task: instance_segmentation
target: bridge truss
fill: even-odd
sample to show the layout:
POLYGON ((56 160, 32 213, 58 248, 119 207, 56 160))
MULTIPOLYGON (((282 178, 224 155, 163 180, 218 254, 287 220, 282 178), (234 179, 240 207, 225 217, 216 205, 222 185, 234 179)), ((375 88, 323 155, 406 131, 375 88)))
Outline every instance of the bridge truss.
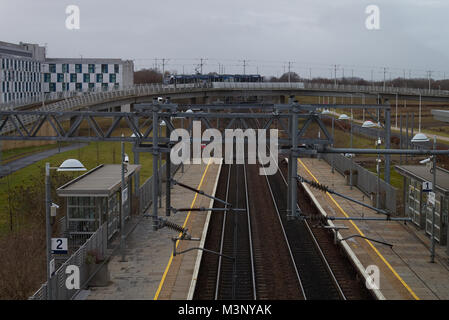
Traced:
POLYGON ((170 184, 172 180, 170 176, 170 151, 176 142, 170 140, 170 133, 177 128, 175 119, 188 120, 190 132, 194 119, 209 128, 219 129, 224 138, 224 132, 218 124, 220 120, 223 127, 229 129, 236 125, 244 129, 250 128, 249 120, 258 120, 263 130, 275 126, 279 131, 278 145, 282 153, 288 155, 288 182, 289 216, 293 218, 301 217, 297 207, 297 158, 324 153, 385 154, 385 181, 390 182, 390 154, 449 154, 449 150, 412 150, 390 149, 391 110, 388 101, 383 104, 365 105, 301 104, 291 98, 287 104, 218 104, 190 105, 198 112, 192 112, 188 107, 169 102, 171 101, 136 104, 133 112, 69 111, 0 111, 0 140, 19 140, 94 141, 118 141, 134 143, 135 162, 139 164, 139 152, 150 152, 153 157, 153 201, 152 208, 153 226, 156 230, 159 224, 157 199, 159 190, 158 163, 161 153, 167 153, 166 190, 166 215, 170 215, 171 210, 170 195, 170 184), (321 108, 376 110, 379 119, 380 111, 384 111, 385 119, 384 127, 385 133, 386 149, 333 148, 333 138, 326 128, 320 116, 321 108), (305 133, 312 123, 316 123, 323 133, 324 137, 312 138, 306 137, 305 133), (123 128, 123 122, 134 135, 126 137, 117 133, 123 128), (166 123, 166 137, 160 136, 158 129, 162 120, 166 123), (86 122, 90 130, 88 135, 83 134, 79 127, 86 122), (40 132, 44 124, 54 129, 40 132), (33 116, 34 122, 28 123, 24 120, 33 116), (105 125, 105 118, 109 124, 105 125))

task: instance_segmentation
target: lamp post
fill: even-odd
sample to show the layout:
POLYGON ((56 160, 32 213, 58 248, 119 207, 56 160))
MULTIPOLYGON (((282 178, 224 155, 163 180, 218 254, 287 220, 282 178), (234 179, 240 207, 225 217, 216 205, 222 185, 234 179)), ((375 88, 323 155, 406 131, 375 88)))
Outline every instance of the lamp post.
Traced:
MULTIPOLYGON (((127 171, 127 165, 129 162, 129 157, 126 155, 125 150, 124 142, 122 140, 121 145, 121 220, 121 224, 120 231, 121 235, 120 242, 121 258, 121 262, 126 262, 125 253, 125 232, 124 228, 125 222, 125 213, 126 207, 125 202, 126 204, 125 197, 125 189, 127 193, 125 182, 125 174, 127 171)), ((124 137, 124 134, 121 135, 124 137)))
MULTIPOLYGON (((380 161, 381 163, 380 155, 381 154, 377 153, 376 166, 377 177, 376 196, 376 207, 379 208, 380 206, 380 200, 379 196, 380 192, 380 161)), ((362 124, 362 128, 372 128, 377 127, 380 125, 376 125, 373 121, 367 120, 362 124)), ((377 136, 376 142, 375 144, 377 150, 380 145, 381 145, 381 140, 379 135, 379 131, 377 129, 377 136)))
MULTIPOLYGON (((433 205, 432 210, 432 219, 431 240, 431 258, 430 262, 434 264, 435 254, 435 213, 436 201, 433 205)), ((433 169, 432 167, 433 173, 433 181, 432 188, 435 195, 436 197, 436 173, 437 169, 436 164, 436 155, 432 155, 433 161, 433 169)), ((436 150, 436 136, 435 134, 433 141, 433 149, 436 150)))
POLYGON ((87 170, 84 166, 79 160, 75 159, 67 159, 58 167, 50 167, 50 163, 47 162, 45 166, 45 197, 46 219, 46 239, 47 273, 47 300, 52 300, 51 275, 51 259, 52 255, 51 248, 51 238, 52 234, 51 221, 51 210, 52 206, 51 195, 51 189, 50 170, 55 169, 58 171, 83 171, 87 170))
MULTIPOLYGON (((334 154, 332 154, 331 157, 331 172, 334 173, 334 154)), ((334 123, 335 119, 333 115, 332 118, 332 138, 334 142, 334 123)), ((328 115, 332 113, 328 110, 328 109, 324 109, 321 113, 323 115, 328 115)), ((332 147, 334 147, 334 143, 332 143, 332 147)))
MULTIPOLYGON (((352 148, 353 143, 352 124, 352 108, 351 111, 351 117, 349 117, 345 114, 341 114, 338 119, 339 120, 350 120, 350 148, 352 148)), ((349 186, 350 184, 350 188, 352 191, 353 183, 353 158, 351 154, 350 158, 351 160, 350 168, 350 172, 349 179, 350 181, 349 186)))
MULTIPOLYGON (((380 155, 379 153, 377 154, 376 165, 377 176, 376 195, 376 208, 380 209, 380 164, 381 162, 380 155)), ((378 149, 382 142, 379 135, 376 141, 376 149, 378 149)))
MULTIPOLYGON (((432 209, 432 222, 431 237, 430 258, 430 262, 434 264, 435 252, 435 204, 433 204, 432 209)), ((431 168, 432 178, 432 191, 435 195, 436 191, 436 155, 434 155, 424 161, 421 161, 421 163, 427 163, 431 159, 433 160, 432 169, 431 168)), ((429 138, 423 133, 419 132, 412 138, 411 143, 422 143, 429 142, 429 138)), ((433 149, 436 150, 436 136, 434 136, 433 143, 433 149)))

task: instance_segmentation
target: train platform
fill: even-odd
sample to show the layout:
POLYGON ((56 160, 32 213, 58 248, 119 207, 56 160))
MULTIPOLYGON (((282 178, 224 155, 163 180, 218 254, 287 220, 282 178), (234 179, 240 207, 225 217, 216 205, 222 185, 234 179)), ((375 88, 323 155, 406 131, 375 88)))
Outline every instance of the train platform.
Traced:
MULTIPOLYGON (((201 254, 197 249, 180 255, 173 256, 173 243, 171 239, 178 236, 178 232, 165 228, 153 232, 151 218, 143 218, 126 240, 126 261, 121 263, 121 255, 119 250, 111 259, 108 264, 111 280, 108 286, 102 287, 91 287, 84 296, 90 300, 110 300, 121 299, 128 300, 187 299, 192 289, 192 280, 198 267, 197 257, 201 254)), ((203 190, 206 194, 213 195, 217 184, 221 165, 211 163, 196 165, 185 165, 183 174, 180 169, 173 178, 182 183, 197 189, 203 190)), ((207 225, 210 212, 198 212, 190 211, 173 214, 167 220, 187 228, 191 237, 204 238, 203 231, 207 225)), ((172 189, 171 197, 172 207, 177 208, 211 207, 211 199, 176 185, 172 189)), ((199 241, 179 241, 177 245, 177 252, 199 246, 199 241)), ((159 216, 165 217, 165 196, 163 196, 159 210, 159 216)), ((152 213, 150 208, 148 213, 152 213)))
MULTIPOLYGON (((410 223, 391 221, 340 221, 334 220, 335 225, 348 227, 348 229, 338 231, 343 238, 353 235, 363 236, 392 244, 392 249, 388 246, 358 237, 345 240, 365 269, 371 265, 378 266, 380 273, 380 290, 385 299, 401 300, 416 299, 428 300, 449 299, 449 273, 448 258, 443 249, 437 245, 435 263, 430 263, 429 239, 424 236, 410 223)), ((354 186, 351 190, 343 176, 336 172, 332 174, 330 165, 322 159, 298 159, 298 172, 301 176, 325 184, 331 188, 351 197, 369 204, 370 199, 354 186)), ((374 211, 350 201, 309 187, 305 184, 306 189, 311 193, 327 215, 339 217, 380 217, 374 211)))

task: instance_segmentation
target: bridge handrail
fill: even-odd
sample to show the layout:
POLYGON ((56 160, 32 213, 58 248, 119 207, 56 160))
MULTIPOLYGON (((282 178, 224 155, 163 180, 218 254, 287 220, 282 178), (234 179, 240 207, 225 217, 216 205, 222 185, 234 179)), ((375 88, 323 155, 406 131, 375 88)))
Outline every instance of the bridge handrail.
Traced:
MULTIPOLYGON (((208 89, 213 90, 228 90, 241 89, 264 90, 269 89, 278 90, 287 89, 326 90, 338 92, 342 91, 346 92, 351 91, 355 94, 382 94, 386 93, 391 94, 414 95, 429 95, 437 97, 449 96, 449 90, 433 90, 414 88, 388 87, 359 85, 331 84, 304 82, 269 82, 247 83, 225 82, 210 83, 176 84, 172 85, 154 84, 140 84, 118 88, 112 88, 107 91, 98 89, 85 92, 63 92, 51 93, 15 101, 0 105, 0 110, 13 110, 22 106, 26 106, 25 100, 29 104, 33 104, 42 103, 41 110, 54 111, 63 111, 70 110, 76 107, 80 107, 122 98, 146 96, 154 94, 161 95, 169 93, 182 92, 191 92, 208 89), (54 101, 51 103, 44 103, 47 101, 54 101), (61 101, 54 102, 56 99, 61 101)), ((3 128, 2 133, 16 129, 10 122, 3 128)), ((24 119, 25 124, 31 123, 37 119, 37 116, 31 116, 24 119)))

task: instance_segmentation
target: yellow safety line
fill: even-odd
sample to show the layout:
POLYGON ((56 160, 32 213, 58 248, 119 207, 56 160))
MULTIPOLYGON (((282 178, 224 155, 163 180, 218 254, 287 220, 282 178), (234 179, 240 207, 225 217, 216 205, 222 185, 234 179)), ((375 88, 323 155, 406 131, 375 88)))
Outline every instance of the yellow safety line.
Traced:
MULTIPOLYGON (((396 277, 409 292, 413 297, 414 299, 419 300, 421 300, 420 299, 395 270, 372 243, 372 242, 367 239, 364 239, 371 247, 386 265, 392 272, 396 277)), ((326 193, 333 202, 339 209, 343 214, 345 217, 349 217, 349 216, 341 207, 333 197, 327 192, 326 193)), ((298 161, 312 177, 318 184, 319 182, 318 180, 299 158, 298 161)), ((364 234, 352 220, 349 220, 349 221, 361 236, 365 236, 364 234)))
MULTIPOLYGON (((164 283, 170 267, 173 259, 173 254, 172 252, 159 285, 153 300, 157 300, 158 298, 164 283)), ((198 186, 197 189, 200 189, 203 183, 206 174, 211 163, 211 159, 209 159, 209 161, 198 186)), ((185 228, 191 213, 191 211, 189 211, 185 219, 183 226, 183 228, 185 228)), ((190 207, 190 209, 192 209, 196 201, 198 194, 199 193, 195 193, 195 195, 190 207)), ((178 247, 179 241, 179 239, 176 243, 176 248, 178 247)), ((179 233, 178 237, 179 237, 183 234, 179 233)))

